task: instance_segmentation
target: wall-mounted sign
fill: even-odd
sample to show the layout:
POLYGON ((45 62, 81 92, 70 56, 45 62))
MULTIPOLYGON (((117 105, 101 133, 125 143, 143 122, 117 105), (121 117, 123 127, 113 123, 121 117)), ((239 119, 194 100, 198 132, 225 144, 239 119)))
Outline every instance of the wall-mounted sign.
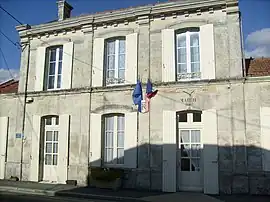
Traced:
POLYGON ((16 133, 16 138, 18 138, 19 139, 24 137, 23 134, 20 133, 16 133))
POLYGON ((186 105, 190 106, 191 105, 197 101, 196 98, 181 98, 180 101, 186 105))
POLYGON ((193 91, 189 93, 185 91, 182 91, 186 94, 190 96, 187 98, 181 98, 180 101, 184 104, 190 106, 197 101, 196 98, 192 97, 192 94, 195 92, 193 91))

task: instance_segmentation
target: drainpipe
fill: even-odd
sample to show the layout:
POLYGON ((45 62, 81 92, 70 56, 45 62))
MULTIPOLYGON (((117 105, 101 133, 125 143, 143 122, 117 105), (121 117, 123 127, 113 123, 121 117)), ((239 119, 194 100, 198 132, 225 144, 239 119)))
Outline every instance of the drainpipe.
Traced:
POLYGON ((243 73, 242 71, 242 76, 245 77, 246 77, 246 69, 245 60, 244 47, 244 43, 243 30, 242 21, 241 12, 239 12, 240 29, 241 45, 242 62, 242 67, 243 65, 242 69, 243 73))
POLYGON ((89 102, 89 121, 88 138, 89 138, 88 141, 88 176, 87 181, 88 181, 90 176, 89 175, 89 169, 91 165, 90 161, 91 159, 92 154, 91 149, 91 107, 92 91, 92 80, 93 64, 93 55, 94 39, 94 17, 92 20, 92 29, 91 27, 92 35, 91 53, 90 68, 90 85, 89 102))
MULTIPOLYGON (((151 105, 150 103, 149 110, 149 146, 148 150, 149 156, 149 178, 150 184, 149 188, 151 191, 152 185, 152 176, 151 159, 151 121, 150 123, 151 119, 151 105)), ((151 61, 150 63, 151 57, 151 43, 150 36, 151 36, 150 32, 151 28, 150 30, 151 21, 150 16, 151 18, 152 7, 150 8, 149 17, 149 24, 148 28, 149 32, 148 31, 149 39, 149 45, 148 50, 149 48, 149 53, 148 68, 149 68, 148 75, 149 80, 151 76, 150 69, 151 61)))
POLYGON ((23 169, 23 153, 24 137, 25 127, 26 111, 26 106, 27 92, 28 80, 29 72, 30 56, 30 39, 28 35, 28 52, 26 70, 26 76, 25 81, 24 94, 23 111, 22 129, 21 144, 21 149, 20 166, 20 181, 22 181, 23 169))

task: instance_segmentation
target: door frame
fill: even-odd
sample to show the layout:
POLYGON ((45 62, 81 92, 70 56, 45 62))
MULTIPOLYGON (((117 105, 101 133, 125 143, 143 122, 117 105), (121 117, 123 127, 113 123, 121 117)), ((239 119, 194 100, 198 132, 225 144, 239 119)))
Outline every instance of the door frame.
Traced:
MULTIPOLYGON (((43 126, 44 130, 42 130, 43 141, 41 142, 42 146, 41 148, 42 152, 42 160, 43 158, 42 164, 42 168, 41 173, 42 171, 42 176, 41 180, 43 181, 47 181, 48 180, 44 179, 45 175, 44 175, 46 167, 49 166, 53 166, 55 170, 56 176, 56 182, 58 182, 57 169, 58 169, 59 159, 59 134, 60 136, 59 116, 46 116, 48 117, 43 117, 44 122, 43 120, 44 125, 43 126), (45 165, 46 147, 46 133, 47 131, 51 131, 52 132, 52 140, 49 142, 51 142, 52 146, 52 151, 50 154, 53 156, 54 152, 53 151, 53 144, 55 141, 53 140, 54 138, 54 132, 56 131, 58 132, 57 147, 57 164, 55 165, 45 165), (46 125, 46 119, 51 119, 51 125, 46 125)), ((52 157, 51 161, 53 162, 53 157, 52 157)), ((50 180, 49 180, 50 182, 52 181, 50 180)))
MULTIPOLYGON (((219 174, 218 163, 219 165, 218 156, 218 143, 217 139, 218 135, 217 114, 217 110, 212 108, 208 109, 202 110, 203 138, 202 142, 203 144, 203 167, 208 169, 204 169, 203 175, 203 193, 208 194, 219 194, 219 174), (211 169, 208 168, 211 167, 211 169)), ((162 192, 177 192, 176 177, 176 163, 177 159, 176 154, 177 150, 176 141, 177 134, 176 133, 178 129, 177 124, 178 120, 176 115, 178 112, 171 110, 164 110, 163 113, 163 153, 162 184, 162 192)))
POLYGON ((176 171, 177 185, 177 191, 186 191, 203 192, 204 187, 203 178, 204 169, 203 156, 203 132, 202 111, 196 110, 181 110, 183 111, 178 111, 176 114, 176 138, 177 152, 176 166, 177 173, 176 171), (181 181, 180 183, 181 178, 179 178, 181 165, 181 162, 179 163, 181 155, 179 152, 180 141, 179 138, 180 134, 180 130, 200 130, 200 143, 201 147, 200 168, 200 181, 201 187, 198 191, 198 189, 181 189, 180 187, 181 181), (193 122, 193 113, 196 112, 200 114, 201 116, 201 121, 199 122, 193 122), (181 113, 187 113, 187 122, 180 122, 179 119, 179 114, 181 113))

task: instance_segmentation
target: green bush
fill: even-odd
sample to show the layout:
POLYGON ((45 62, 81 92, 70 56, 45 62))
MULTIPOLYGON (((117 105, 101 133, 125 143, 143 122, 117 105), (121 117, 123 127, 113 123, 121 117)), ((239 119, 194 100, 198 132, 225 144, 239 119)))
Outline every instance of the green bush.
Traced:
POLYGON ((109 181, 113 181, 117 179, 118 178, 122 178, 124 173, 124 171, 123 169, 113 168, 91 168, 91 176, 94 180, 109 181))

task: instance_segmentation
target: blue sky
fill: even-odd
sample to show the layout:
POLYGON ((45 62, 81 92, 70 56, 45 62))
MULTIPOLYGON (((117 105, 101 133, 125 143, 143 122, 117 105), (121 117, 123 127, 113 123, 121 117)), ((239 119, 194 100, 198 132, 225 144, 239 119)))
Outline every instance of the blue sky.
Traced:
MULTIPOLYGON (((244 39, 246 56, 249 57, 270 57, 270 0, 239 0, 240 9, 242 14, 244 39)), ((57 9, 56 0, 0 0, 0 5, 16 17, 23 23, 33 25, 55 20, 57 17, 57 9)), ((157 2, 158 0, 67 0, 74 8, 72 12, 72 16, 106 10, 122 8, 139 5, 149 4, 157 2)), ((9 67, 11 70, 13 75, 17 77, 20 63, 20 51, 0 34, 0 46, 4 54, 9 67)), ((15 27, 19 24, 0 9, 0 30, 8 36, 12 41, 16 42, 20 41, 15 27)), ((3 59, 2 55, 0 53, 0 81, 7 80, 10 76, 3 59)), ((163 2, 168 0, 159 0, 159 2, 163 2)))

